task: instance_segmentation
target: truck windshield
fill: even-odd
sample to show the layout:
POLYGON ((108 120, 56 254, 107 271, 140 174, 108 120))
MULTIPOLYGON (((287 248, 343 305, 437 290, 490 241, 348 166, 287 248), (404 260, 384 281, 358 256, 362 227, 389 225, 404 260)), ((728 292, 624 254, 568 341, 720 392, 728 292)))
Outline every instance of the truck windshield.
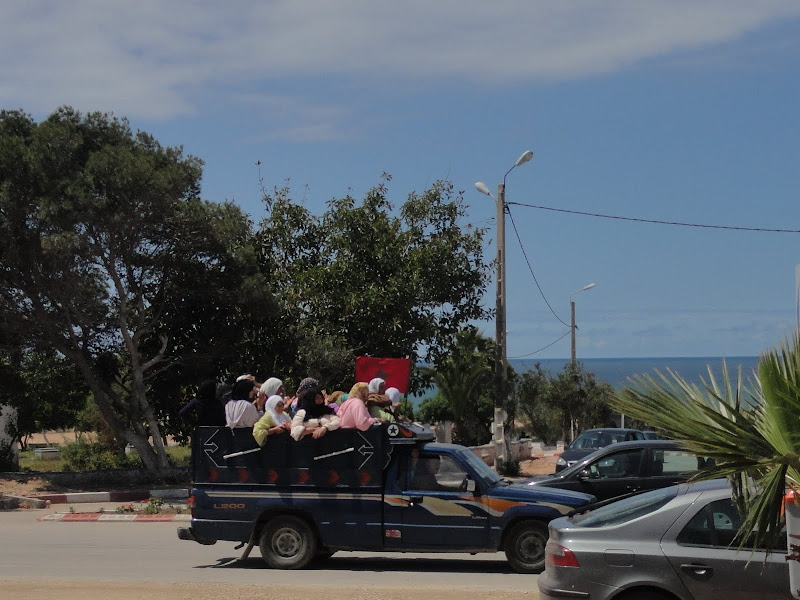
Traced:
POLYGON ((465 451, 460 453, 475 472, 492 486, 503 479, 471 451, 465 451))

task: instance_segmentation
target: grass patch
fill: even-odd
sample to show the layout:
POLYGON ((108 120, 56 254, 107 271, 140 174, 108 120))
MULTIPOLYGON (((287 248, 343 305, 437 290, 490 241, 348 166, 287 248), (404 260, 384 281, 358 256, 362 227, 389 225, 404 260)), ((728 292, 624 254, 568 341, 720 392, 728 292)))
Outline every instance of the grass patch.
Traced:
POLYGON ((61 472, 66 462, 62 458, 54 459, 43 459, 36 456, 33 449, 20 451, 19 462, 20 470, 24 472, 61 472))
MULTIPOLYGON (((33 449, 20 451, 19 467, 21 472, 63 472, 66 467, 67 463, 61 456, 57 459, 44 459, 36 456, 33 449)), ((190 466, 191 462, 191 448, 188 446, 167 446, 167 453, 174 466, 179 467, 190 466)), ((128 456, 131 458, 138 458, 135 451, 128 456)))

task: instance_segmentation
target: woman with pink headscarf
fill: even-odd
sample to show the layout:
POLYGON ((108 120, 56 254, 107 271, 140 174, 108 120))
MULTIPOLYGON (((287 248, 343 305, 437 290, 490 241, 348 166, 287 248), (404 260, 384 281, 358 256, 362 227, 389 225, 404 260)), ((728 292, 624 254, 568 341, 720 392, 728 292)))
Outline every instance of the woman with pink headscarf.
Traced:
POLYGON ((361 382, 355 384, 352 388, 349 394, 349 399, 344 402, 339 408, 337 414, 340 420, 340 426, 343 428, 354 428, 365 431, 380 421, 370 416, 366 403, 368 396, 368 384, 361 382))

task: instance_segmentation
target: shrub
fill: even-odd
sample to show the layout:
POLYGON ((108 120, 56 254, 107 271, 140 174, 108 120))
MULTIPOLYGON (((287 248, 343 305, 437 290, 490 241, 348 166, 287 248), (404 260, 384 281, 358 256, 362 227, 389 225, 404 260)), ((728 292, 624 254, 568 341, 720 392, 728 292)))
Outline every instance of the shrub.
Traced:
POLYGON ((73 443, 69 443, 61 447, 61 456, 63 460, 62 471, 75 471, 102 470, 141 467, 141 461, 136 457, 129 457, 123 453, 111 451, 103 444, 99 442, 88 442, 80 440, 73 443))
POLYGON ((521 469, 520 466, 520 462, 516 460, 505 460, 507 461, 499 460, 497 466, 497 472, 501 475, 513 477, 517 477, 520 476, 521 469))

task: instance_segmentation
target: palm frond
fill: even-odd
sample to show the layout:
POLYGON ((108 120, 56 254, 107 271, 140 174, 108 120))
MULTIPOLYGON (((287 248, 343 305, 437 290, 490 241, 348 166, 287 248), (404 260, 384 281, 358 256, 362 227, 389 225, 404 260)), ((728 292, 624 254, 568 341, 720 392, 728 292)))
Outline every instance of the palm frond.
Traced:
POLYGON ((709 366, 707 379, 700 377, 700 385, 690 383, 668 368, 666 375, 656 370, 656 376, 644 374, 629 378, 628 387, 616 395, 612 403, 615 409, 644 422, 683 442, 686 448, 716 462, 716 468, 699 471, 694 480, 727 477, 733 486, 734 498, 744 517, 737 539, 741 546, 773 548, 781 536, 781 502, 786 486, 800 486, 800 332, 795 332, 791 342, 787 341, 759 356, 758 372, 745 384, 740 367, 734 380, 723 361, 721 377, 717 378, 709 366))

